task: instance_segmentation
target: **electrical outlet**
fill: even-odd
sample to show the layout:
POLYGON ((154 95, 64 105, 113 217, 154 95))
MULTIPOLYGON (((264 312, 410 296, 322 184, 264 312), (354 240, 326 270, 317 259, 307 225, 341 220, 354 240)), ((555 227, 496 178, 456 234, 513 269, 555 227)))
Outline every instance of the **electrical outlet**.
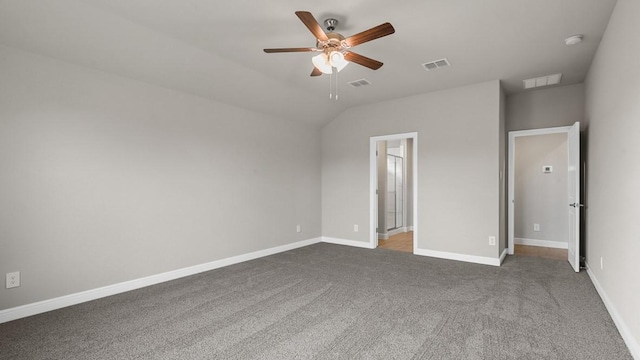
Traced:
POLYGON ((602 271, 603 269, 603 257, 601 257, 600 260, 600 265, 602 271))
POLYGON ((533 229, 535 231, 540 231, 540 224, 534 224, 533 229))
POLYGON ((301 233, 301 226, 299 223, 296 227, 296 231, 297 233, 301 233))
POLYGON ((496 245, 496 237, 494 236, 489 236, 489 245, 493 245, 492 246, 496 245))
POLYGON ((354 228, 353 226, 354 232, 358 232, 359 230, 359 226, 356 224, 354 224, 354 228))
POLYGON ((21 286, 20 285, 20 272, 12 272, 6 274, 6 287, 7 289, 17 287, 21 286))

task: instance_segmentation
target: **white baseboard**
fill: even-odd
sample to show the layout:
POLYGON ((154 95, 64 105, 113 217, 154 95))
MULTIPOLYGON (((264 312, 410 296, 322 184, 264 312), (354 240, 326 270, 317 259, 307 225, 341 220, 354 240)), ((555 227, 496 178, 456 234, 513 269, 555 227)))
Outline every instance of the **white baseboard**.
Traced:
POLYGON ((378 239, 381 240, 385 240, 389 239, 389 237, 402 233, 413 231, 413 226, 408 226, 410 227, 404 227, 392 230, 388 232, 382 233, 378 233, 378 239))
POLYGON ((368 242, 366 242, 351 240, 343 239, 328 237, 322 237, 322 242, 341 245, 371 249, 375 248, 368 242))
POLYGON ((634 359, 640 359, 640 345, 631 332, 613 304, 610 300, 594 274, 591 270, 589 264, 585 263, 587 270, 587 272, 594 286, 601 298, 605 306, 613 320, 620 334, 634 359))
POLYGON ((393 230, 389 231, 388 230, 388 235, 391 236, 392 236, 403 233, 407 232, 407 229, 405 227, 394 229, 393 230))
POLYGON ((500 266, 501 262, 501 258, 495 258, 478 256, 455 253, 438 251, 422 249, 418 249, 413 250, 415 255, 419 255, 438 258, 452 260, 474 263, 486 265, 500 266))
POLYGON ((267 256, 318 243, 322 241, 320 237, 253 252, 176 270, 106 286, 60 297, 37 302, 3 310, 0 311, 0 324, 22 318, 70 306, 129 291, 172 280, 231 265, 267 256))
POLYGON ((542 240, 522 238, 514 238, 514 244, 532 246, 544 247, 564 249, 568 249, 568 243, 566 242, 556 241, 542 240))

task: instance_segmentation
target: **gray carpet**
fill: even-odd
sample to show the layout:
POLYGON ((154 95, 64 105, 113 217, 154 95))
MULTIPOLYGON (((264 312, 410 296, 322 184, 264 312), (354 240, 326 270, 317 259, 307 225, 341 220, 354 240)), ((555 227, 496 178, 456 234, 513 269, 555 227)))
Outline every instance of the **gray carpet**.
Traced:
POLYGON ((632 359, 586 273, 574 273, 565 261, 509 256, 501 268, 417 256, 382 249, 370 250, 327 244, 319 244, 299 249, 0 325, 0 359, 444 359, 632 359))

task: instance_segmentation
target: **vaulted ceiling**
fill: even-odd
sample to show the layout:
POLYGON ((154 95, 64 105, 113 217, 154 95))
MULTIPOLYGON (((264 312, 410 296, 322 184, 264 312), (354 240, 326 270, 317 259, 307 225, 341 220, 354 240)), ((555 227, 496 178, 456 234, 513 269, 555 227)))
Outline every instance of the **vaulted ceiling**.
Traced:
POLYGON ((562 85, 581 83, 584 79, 615 4, 615 0, 421 0, 396 1, 369 0, 306 2, 291 0, 278 1, 144 0, 1 0, 0 5, 0 44, 48 56, 79 65, 212 99, 274 116, 320 124, 326 123, 349 107, 492 80, 500 79, 507 94, 524 91, 522 85, 524 79, 563 72, 562 85), (326 17, 340 20, 336 31, 348 36, 385 22, 393 23, 395 34, 360 45, 355 50, 359 53, 383 62, 385 66, 375 71, 350 63, 337 77, 339 100, 329 99, 329 76, 310 77, 312 53, 264 54, 262 48, 315 46, 315 39, 294 13, 299 10, 310 11, 321 24, 326 17), (427 72, 421 64, 447 57, 451 66, 427 72), (564 39, 573 34, 584 34, 584 43, 566 47, 564 39), (371 85, 354 88, 346 82, 367 78, 371 85))

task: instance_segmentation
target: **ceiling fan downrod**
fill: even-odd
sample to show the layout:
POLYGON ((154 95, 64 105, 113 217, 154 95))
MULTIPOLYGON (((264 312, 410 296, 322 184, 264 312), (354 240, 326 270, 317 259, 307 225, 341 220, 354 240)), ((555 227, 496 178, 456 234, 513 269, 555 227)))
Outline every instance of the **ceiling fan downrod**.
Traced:
POLYGON ((338 20, 333 18, 329 18, 324 20, 324 24, 326 28, 329 32, 333 32, 338 24, 338 20))

